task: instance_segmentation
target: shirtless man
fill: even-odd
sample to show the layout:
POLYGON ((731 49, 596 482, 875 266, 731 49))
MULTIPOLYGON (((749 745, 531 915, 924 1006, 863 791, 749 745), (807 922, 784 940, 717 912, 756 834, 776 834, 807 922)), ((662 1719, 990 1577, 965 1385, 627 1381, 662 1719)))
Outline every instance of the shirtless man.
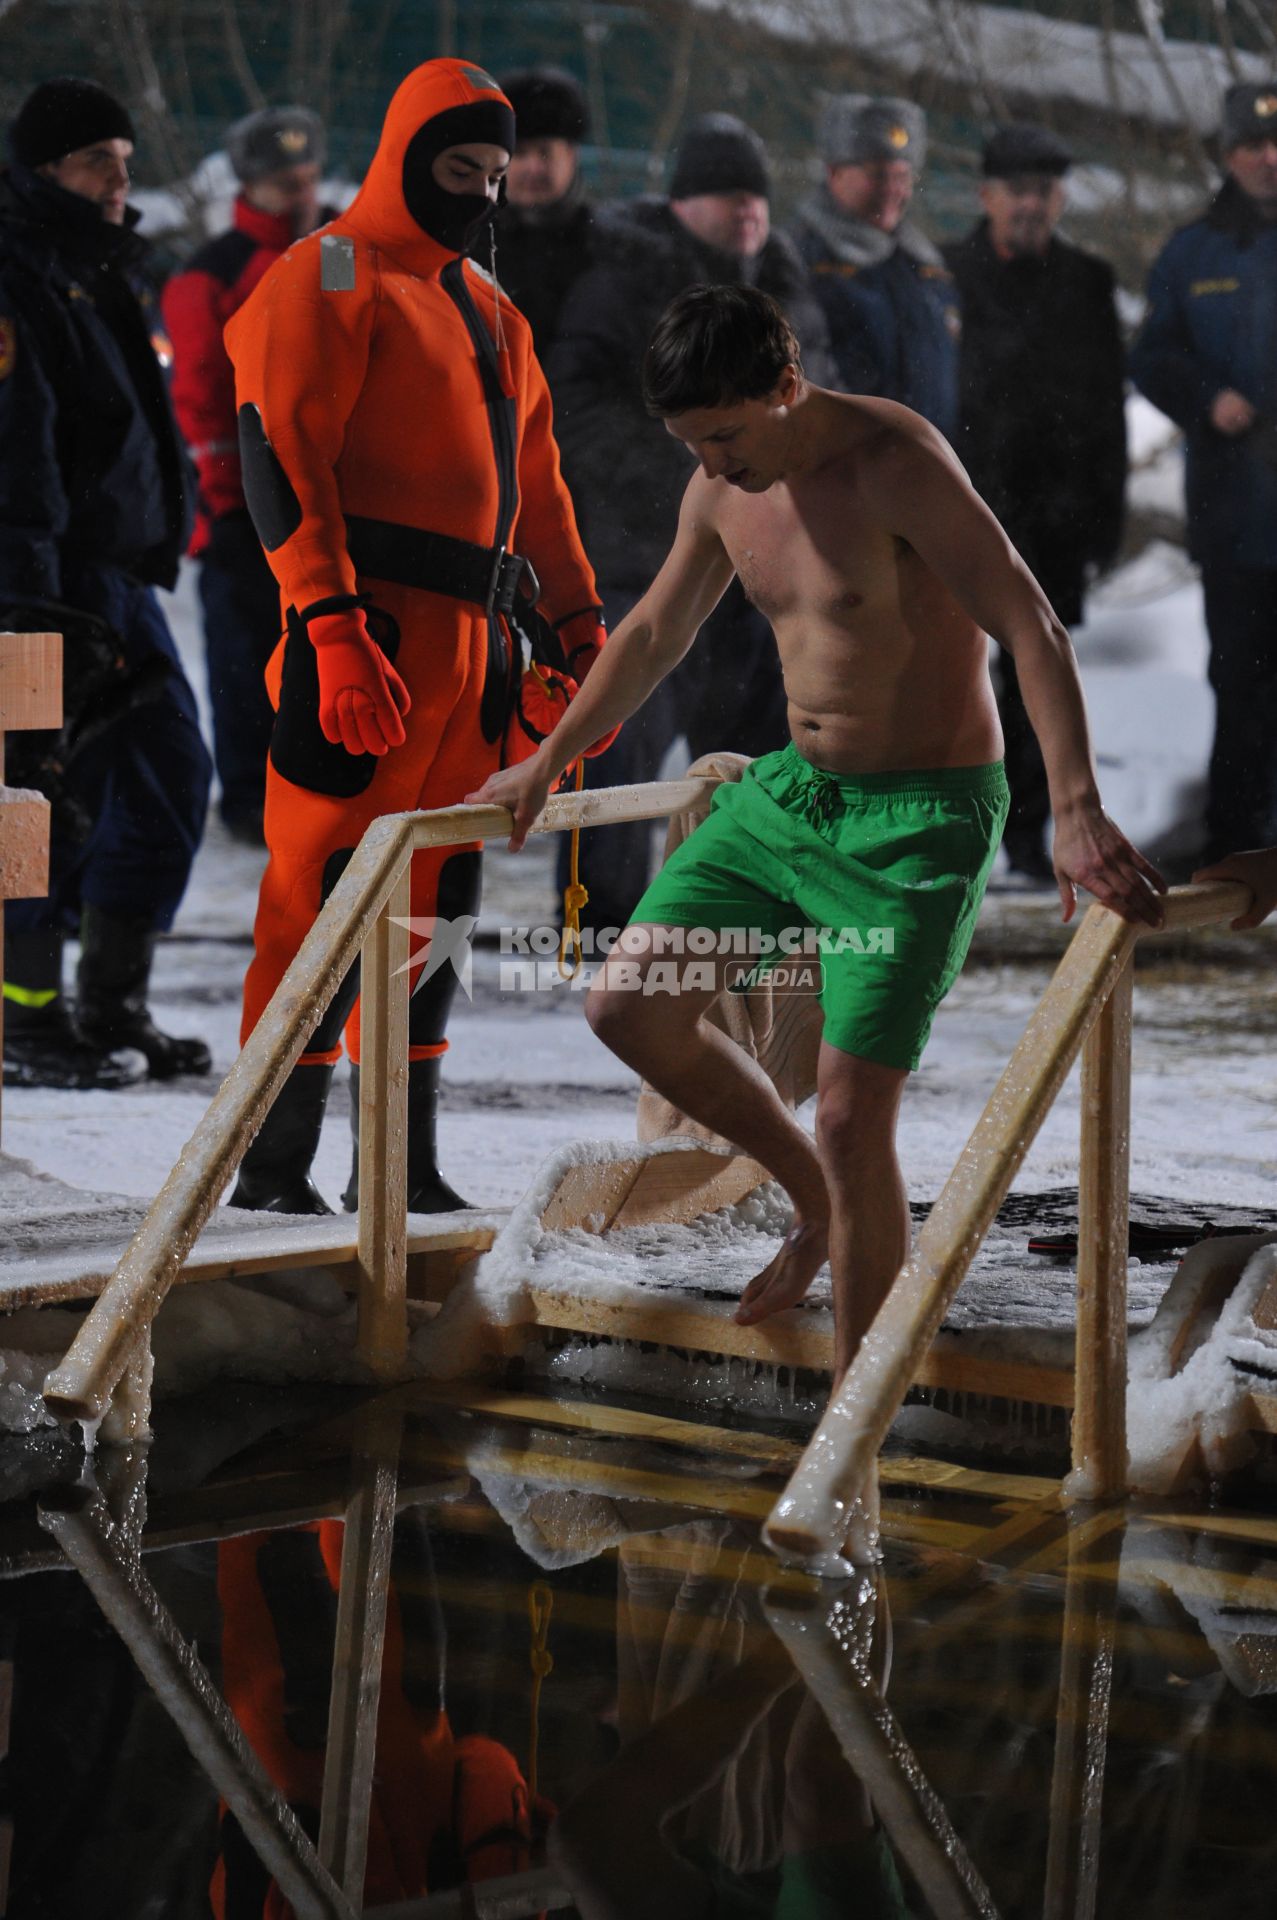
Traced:
POLYGON ((720 786, 709 817, 664 866, 590 992, 586 1011, 594 1032, 670 1101, 768 1167, 794 1201, 794 1223, 778 1256, 747 1288, 736 1318, 747 1324, 800 1300, 828 1252, 835 1310, 835 1383, 849 1364, 907 1254, 911 1223, 894 1141, 899 1103, 940 1001, 963 962, 1007 810, 1001 735, 987 664, 986 632, 1013 653, 1028 712, 1044 752, 1056 829, 1054 857, 1065 922, 1073 915, 1078 884, 1125 917, 1160 924, 1162 879, 1102 811, 1077 669, 1068 636, 941 436, 919 416, 894 402, 837 395, 806 383, 793 334, 774 302, 746 286, 688 289, 662 316, 644 363, 646 402, 700 463, 686 490, 676 541, 653 585, 614 633, 582 692, 531 761, 494 776, 467 799, 509 807, 520 848, 561 771, 603 732, 629 717, 685 653, 735 573, 774 626, 784 672, 793 744, 753 762, 744 780, 720 786), (715 991, 650 996, 625 989, 623 965, 652 966, 671 927, 782 929, 805 925, 834 931, 823 957, 822 1036, 814 1144, 756 1064, 702 1017, 715 991))

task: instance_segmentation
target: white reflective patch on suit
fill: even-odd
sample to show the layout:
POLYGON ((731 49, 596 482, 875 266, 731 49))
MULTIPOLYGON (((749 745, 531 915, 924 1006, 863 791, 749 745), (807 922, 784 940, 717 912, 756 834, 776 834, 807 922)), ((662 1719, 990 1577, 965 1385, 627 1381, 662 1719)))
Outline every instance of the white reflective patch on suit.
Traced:
POLYGON ((321 289, 325 292, 354 291, 356 286, 356 258, 353 238, 341 235, 323 235, 320 240, 321 254, 321 289))

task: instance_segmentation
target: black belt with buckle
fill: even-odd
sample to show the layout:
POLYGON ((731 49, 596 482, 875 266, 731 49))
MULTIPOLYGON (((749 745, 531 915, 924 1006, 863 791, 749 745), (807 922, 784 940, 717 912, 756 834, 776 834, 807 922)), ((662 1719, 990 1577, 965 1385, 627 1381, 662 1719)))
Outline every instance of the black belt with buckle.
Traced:
POLYGON ((487 547, 429 530, 372 518, 346 517, 347 548, 357 574, 469 601, 488 613, 511 614, 520 594, 533 604, 539 596, 540 584, 529 560, 502 547, 487 547))

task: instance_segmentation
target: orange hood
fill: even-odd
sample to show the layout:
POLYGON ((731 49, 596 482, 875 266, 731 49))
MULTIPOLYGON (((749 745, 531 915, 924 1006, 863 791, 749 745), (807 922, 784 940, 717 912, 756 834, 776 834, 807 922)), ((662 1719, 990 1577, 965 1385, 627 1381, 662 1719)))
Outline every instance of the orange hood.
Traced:
MULTIPOLYGON (((415 189, 441 194, 442 190, 429 184, 429 161, 449 146, 480 141, 514 149, 513 108, 490 75, 468 61, 441 57, 415 68, 398 87, 388 109, 378 147, 360 192, 336 225, 356 233, 417 274, 437 272, 462 249, 435 239, 421 221, 419 204, 409 204, 415 189)), ((448 201, 473 197, 448 195, 448 201)))

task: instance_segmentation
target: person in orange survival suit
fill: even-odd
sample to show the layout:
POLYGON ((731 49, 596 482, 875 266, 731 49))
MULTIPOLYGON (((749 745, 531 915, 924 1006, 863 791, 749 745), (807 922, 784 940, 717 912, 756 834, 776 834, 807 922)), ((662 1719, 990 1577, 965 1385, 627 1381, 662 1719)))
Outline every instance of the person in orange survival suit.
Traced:
MULTIPOLYGON (((246 500, 282 591, 287 633, 267 672, 278 704, 267 778, 265 831, 270 857, 261 887, 241 1028, 247 1038, 368 823, 382 813, 457 803, 498 766, 521 669, 504 617, 528 585, 560 641, 568 672, 580 680, 604 640, 593 575, 580 542, 551 431, 551 406, 526 323, 464 254, 493 213, 514 140, 514 114, 492 78, 463 60, 437 59, 416 68, 395 92, 366 182, 346 214, 288 249, 228 325, 225 339, 235 367, 246 500)), ((352 1063, 359 1061, 354 979, 321 1021, 243 1162, 232 1205, 291 1212, 330 1212, 309 1177, 344 1022, 352 1063)), ((412 997, 409 1040, 409 1208, 433 1212, 465 1205, 437 1170, 435 1115, 454 969, 439 968, 412 997)), ((453 920, 478 911, 479 847, 414 856, 412 916, 453 920)), ((354 1171, 344 1203, 357 1205, 354 1171)))
MULTIPOLYGON (((403 1512, 396 1521, 376 1722, 376 1764, 367 1811, 367 1853, 362 1905, 371 1908, 528 1870, 557 1811, 550 1801, 532 1797, 518 1761, 508 1747, 486 1733, 454 1733, 445 1705, 446 1626, 436 1587, 429 1526, 425 1509, 403 1512)), ((331 1520, 224 1541, 218 1548, 218 1591, 222 1614, 222 1684, 225 1701, 268 1775, 312 1838, 317 1837, 322 1803, 344 1523, 331 1520)), ((228 1806, 223 1806, 209 1902, 217 1920, 290 1920, 293 1912, 228 1806)))

